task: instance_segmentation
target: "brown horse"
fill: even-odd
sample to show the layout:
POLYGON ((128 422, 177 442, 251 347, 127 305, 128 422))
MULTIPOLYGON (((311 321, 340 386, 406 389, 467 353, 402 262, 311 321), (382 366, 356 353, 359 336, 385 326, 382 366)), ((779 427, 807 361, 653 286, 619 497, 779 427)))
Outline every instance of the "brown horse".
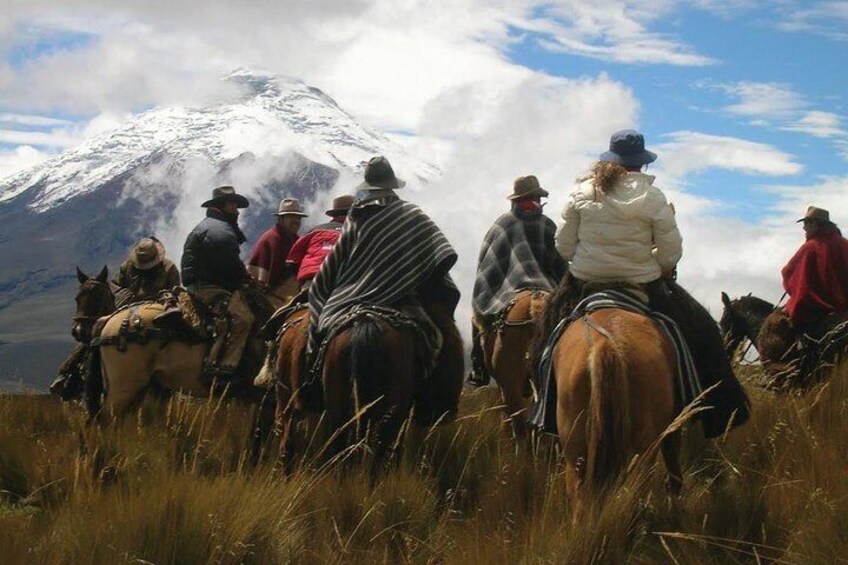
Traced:
POLYGON ((515 435, 519 438, 526 436, 526 409, 530 391, 531 369, 527 356, 534 333, 534 327, 544 311, 550 293, 542 290, 529 289, 517 292, 508 305, 500 319, 493 327, 481 335, 486 370, 490 373, 500 387, 502 403, 515 435))
POLYGON ((652 320, 635 313, 611 308, 597 311, 573 322, 554 345, 552 370, 556 380, 558 432, 565 456, 567 485, 575 505, 575 517, 581 512, 587 495, 601 496, 625 469, 633 456, 652 457, 652 447, 662 437, 661 448, 668 475, 668 487, 674 495, 682 486, 682 473, 678 459, 679 443, 678 431, 663 437, 664 432, 677 415, 673 385, 677 367, 675 351, 668 337, 652 320))
POLYGON ((427 376, 418 343, 421 339, 418 323, 409 318, 399 321, 396 317, 362 313, 353 319, 349 326, 330 338, 326 348, 321 377, 327 422, 335 437, 330 447, 330 455, 335 454, 362 440, 370 449, 372 480, 388 467, 403 446, 400 437, 405 421, 414 413, 413 423, 425 427, 448 422, 455 416, 462 385, 463 362, 461 337, 453 322, 446 323, 445 313, 432 305, 429 311, 440 329, 443 343, 433 371, 427 376))

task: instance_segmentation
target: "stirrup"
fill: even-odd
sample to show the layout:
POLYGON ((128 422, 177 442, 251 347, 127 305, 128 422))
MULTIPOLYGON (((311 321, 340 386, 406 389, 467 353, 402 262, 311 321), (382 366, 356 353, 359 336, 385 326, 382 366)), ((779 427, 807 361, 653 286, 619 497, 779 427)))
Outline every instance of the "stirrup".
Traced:
POLYGON ((479 374, 472 369, 468 374, 466 381, 468 384, 474 387, 483 387, 488 385, 490 381, 490 376, 485 374, 479 374))

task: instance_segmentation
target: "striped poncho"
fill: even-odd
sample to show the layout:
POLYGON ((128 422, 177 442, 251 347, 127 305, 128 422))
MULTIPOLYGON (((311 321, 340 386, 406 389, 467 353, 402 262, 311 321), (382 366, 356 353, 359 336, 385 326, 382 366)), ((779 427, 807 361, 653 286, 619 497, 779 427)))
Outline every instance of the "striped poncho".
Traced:
POLYGON ((453 313, 460 294, 447 273, 457 259, 457 254, 435 223, 417 205, 401 200, 393 194, 387 197, 358 204, 353 207, 336 244, 323 263, 309 290, 310 328, 309 351, 313 354, 318 351, 321 342, 337 322, 357 305, 394 307, 417 294, 424 285, 445 299, 453 313))
POLYGON ((567 270, 567 265, 555 248, 556 225, 539 211, 529 212, 516 209, 502 215, 488 231, 482 244, 479 258, 472 303, 475 315, 483 322, 489 324, 501 314, 518 291, 525 289, 553 290, 567 270))

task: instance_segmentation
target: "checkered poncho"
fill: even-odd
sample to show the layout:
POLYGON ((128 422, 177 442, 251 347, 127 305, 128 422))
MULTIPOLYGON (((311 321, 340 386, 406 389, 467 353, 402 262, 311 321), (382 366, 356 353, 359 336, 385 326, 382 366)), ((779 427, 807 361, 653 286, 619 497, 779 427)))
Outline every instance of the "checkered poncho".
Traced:
POLYGON ((567 265, 555 249, 555 236, 556 228, 554 222, 542 214, 541 210, 530 212, 515 209, 499 218, 485 236, 480 252, 472 302, 474 313, 486 323, 491 323, 499 316, 517 291, 531 288, 553 290, 567 270, 567 265))

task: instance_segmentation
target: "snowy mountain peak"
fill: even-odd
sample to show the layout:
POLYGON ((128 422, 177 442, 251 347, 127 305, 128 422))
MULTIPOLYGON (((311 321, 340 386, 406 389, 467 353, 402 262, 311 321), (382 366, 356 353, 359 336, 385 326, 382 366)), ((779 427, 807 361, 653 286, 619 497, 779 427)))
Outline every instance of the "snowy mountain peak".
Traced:
POLYGON ((296 79, 277 76, 255 69, 238 69, 222 78, 240 85, 243 95, 236 100, 200 108, 182 106, 160 107, 137 115, 114 130, 96 136, 52 159, 0 181, 0 205, 8 201, 23 199, 29 209, 42 212, 94 190, 117 178, 158 162, 165 156, 178 165, 197 159, 206 160, 214 169, 247 153, 259 158, 282 158, 296 154, 316 163, 338 170, 359 171, 361 163, 377 153, 387 155, 399 173, 411 180, 426 181, 440 174, 436 167, 407 155, 403 149, 383 135, 361 125, 323 92, 296 79))

